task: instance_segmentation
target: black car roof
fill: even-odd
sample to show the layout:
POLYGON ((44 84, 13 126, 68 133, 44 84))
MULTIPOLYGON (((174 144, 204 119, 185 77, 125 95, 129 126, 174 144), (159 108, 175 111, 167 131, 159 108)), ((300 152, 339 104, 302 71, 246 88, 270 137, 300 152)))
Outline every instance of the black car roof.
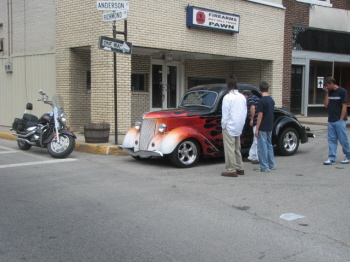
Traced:
MULTIPOLYGON (((210 84, 200 85, 193 87, 188 90, 189 91, 205 90, 217 92, 219 95, 225 93, 227 89, 227 88, 226 84, 220 83, 218 84, 210 84)), ((255 87, 249 84, 244 84, 240 83, 239 82, 238 87, 240 91, 247 90, 254 92, 252 93, 258 96, 261 97, 261 93, 258 88, 255 87)))

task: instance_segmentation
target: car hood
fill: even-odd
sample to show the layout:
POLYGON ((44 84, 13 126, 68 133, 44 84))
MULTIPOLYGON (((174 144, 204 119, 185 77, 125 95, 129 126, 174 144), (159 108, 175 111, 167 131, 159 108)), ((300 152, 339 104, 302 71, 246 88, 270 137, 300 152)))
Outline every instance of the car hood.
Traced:
POLYGON ((163 118, 161 119, 168 118, 172 118, 176 117, 177 118, 181 117, 200 116, 208 114, 211 112, 211 109, 185 109, 181 108, 179 109, 173 109, 167 110, 155 111, 149 112, 144 115, 144 118, 150 118, 154 119, 163 118))

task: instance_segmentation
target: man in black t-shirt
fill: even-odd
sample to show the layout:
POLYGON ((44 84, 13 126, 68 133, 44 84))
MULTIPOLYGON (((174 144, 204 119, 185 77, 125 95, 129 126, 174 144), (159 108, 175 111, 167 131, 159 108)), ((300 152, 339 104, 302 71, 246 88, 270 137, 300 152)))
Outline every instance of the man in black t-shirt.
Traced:
POLYGON ((332 77, 326 77, 325 84, 324 91, 325 89, 324 105, 328 110, 328 143, 329 145, 328 160, 324 161, 324 165, 329 165, 334 164, 336 159, 337 148, 338 140, 341 145, 346 158, 340 163, 344 164, 348 164, 350 161, 350 150, 349 141, 347 135, 346 125, 347 115, 347 107, 348 97, 347 90, 341 87, 336 84, 336 80, 332 77))
POLYGON ((261 82, 259 86, 260 90, 262 93, 262 97, 259 101, 256 110, 258 113, 258 115, 255 136, 258 138, 258 155, 260 163, 260 168, 255 169, 255 171, 268 172, 275 169, 275 165, 273 148, 272 143, 272 134, 274 119, 274 109, 275 101, 271 97, 268 92, 269 86, 267 82, 261 82))

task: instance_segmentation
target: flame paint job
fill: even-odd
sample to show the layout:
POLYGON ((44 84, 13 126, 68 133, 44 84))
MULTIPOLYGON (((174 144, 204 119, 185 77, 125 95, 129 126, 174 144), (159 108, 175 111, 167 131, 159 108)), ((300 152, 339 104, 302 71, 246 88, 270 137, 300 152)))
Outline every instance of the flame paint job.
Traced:
MULTIPOLYGON (((194 87, 190 91, 203 89, 213 91, 218 93, 217 103, 211 108, 203 107, 199 106, 195 107, 181 107, 176 109, 151 112, 145 114, 142 120, 149 119, 156 120, 156 132, 149 143, 146 149, 140 150, 140 131, 142 132, 143 125, 139 131, 134 126, 125 136, 122 147, 130 149, 135 152, 142 151, 147 151, 151 152, 160 151, 163 155, 171 154, 180 142, 186 139, 194 139, 200 144, 200 148, 202 156, 214 157, 223 156, 224 152, 221 123, 221 105, 222 99, 226 92, 226 86, 223 84, 213 84, 194 87), (160 123, 164 123, 167 127, 164 133, 158 132, 158 127, 160 123)), ((300 124, 292 113, 285 109, 275 108, 275 119, 273 135, 273 143, 275 144, 279 133, 288 126, 293 127, 297 130, 302 143, 307 142, 307 138, 305 128, 300 124)), ((249 149, 253 140, 253 134, 252 129, 247 121, 241 136, 241 148, 249 149)), ((260 98, 261 96, 260 91, 251 85, 239 85, 239 90, 249 90, 260 98)))

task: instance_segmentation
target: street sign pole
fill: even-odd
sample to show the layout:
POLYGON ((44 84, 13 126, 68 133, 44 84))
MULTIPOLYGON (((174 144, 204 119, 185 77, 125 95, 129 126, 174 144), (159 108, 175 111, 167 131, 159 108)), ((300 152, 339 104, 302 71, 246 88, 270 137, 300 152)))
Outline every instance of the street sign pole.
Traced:
MULTIPOLYGON (((118 145, 118 130, 117 128, 118 124, 118 120, 117 111, 118 113, 117 106, 117 69, 116 56, 116 52, 113 52, 114 74, 114 99, 115 103, 114 107, 115 119, 115 145, 118 145)), ((116 21, 114 21, 113 24, 113 38, 116 38, 116 32, 117 34, 116 27, 116 21)))
POLYGON ((104 49, 109 51, 113 51, 114 77, 114 103, 115 125, 115 144, 118 145, 118 126, 117 93, 117 63, 116 52, 122 52, 126 54, 131 54, 132 43, 127 43, 127 22, 128 21, 124 20, 124 32, 116 31, 116 21, 121 20, 127 18, 127 12, 129 9, 129 1, 97 1, 97 9, 103 11, 114 11, 103 15, 103 21, 108 22, 113 21, 113 39, 108 39, 108 37, 100 37, 99 45, 104 49), (124 34, 125 42, 120 42, 121 41, 115 38, 117 34, 124 34), (120 43, 123 45, 120 47, 120 43), (103 40, 105 41, 103 44, 103 40))
MULTIPOLYGON (((115 109, 114 111, 115 115, 115 145, 118 145, 118 131, 117 126, 118 122, 118 118, 117 111, 118 113, 117 106, 117 67, 116 52, 113 52, 113 56, 114 62, 113 60, 114 66, 114 91, 115 109)), ((116 21, 113 22, 113 38, 116 38, 117 33, 119 34, 123 34, 124 36, 124 40, 127 41, 127 20, 124 20, 124 32, 116 31, 116 21)))

